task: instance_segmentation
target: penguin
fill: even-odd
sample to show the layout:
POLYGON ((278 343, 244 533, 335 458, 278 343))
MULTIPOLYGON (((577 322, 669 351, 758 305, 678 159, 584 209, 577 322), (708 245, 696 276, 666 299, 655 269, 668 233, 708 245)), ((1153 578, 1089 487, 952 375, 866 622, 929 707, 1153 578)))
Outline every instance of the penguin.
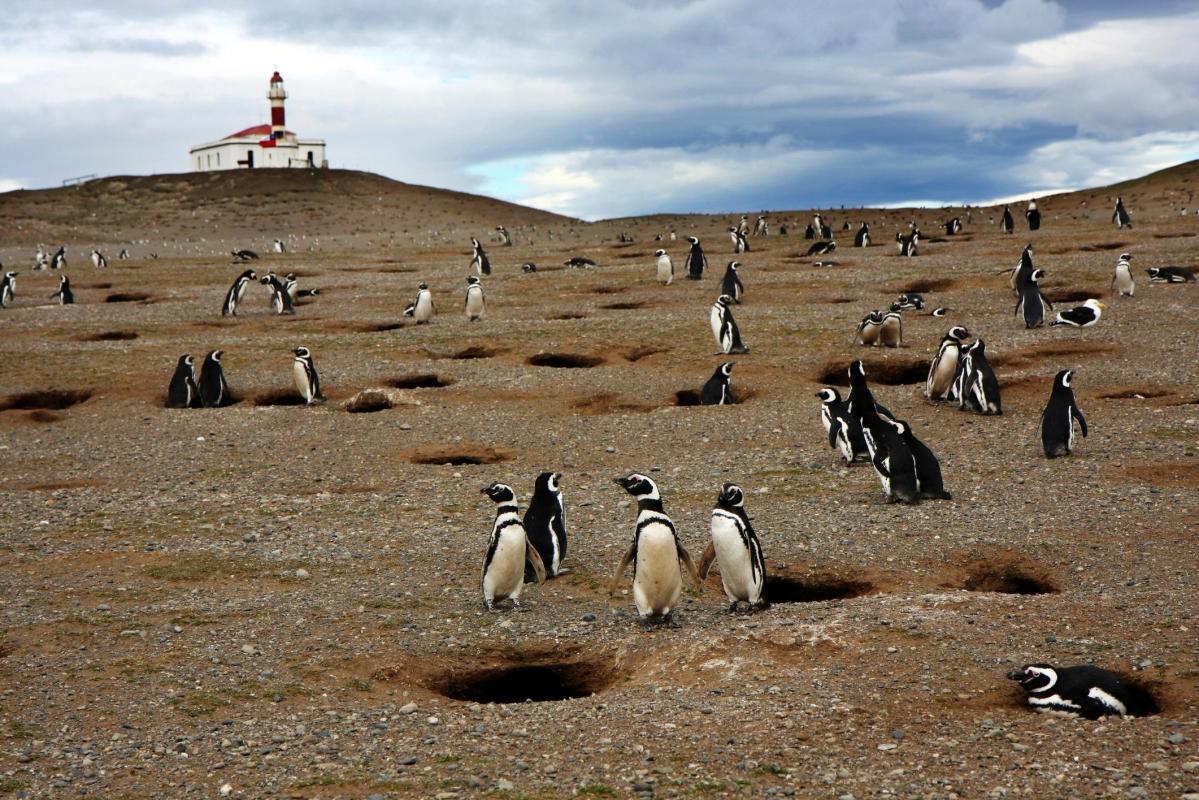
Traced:
POLYGON ((918 231, 913 231, 906 236, 900 233, 896 233, 896 241, 900 257, 915 257, 918 253, 918 231))
POLYGON ((1019 297, 1025 284, 1034 271, 1032 243, 1028 243, 1024 249, 1018 262, 1010 271, 1009 284, 1015 294, 1019 297))
POLYGON ((920 501, 920 491, 916 458, 904 439, 903 433, 907 430, 907 424, 870 412, 862 419, 863 432, 870 458, 888 501, 912 504, 920 501))
POLYGON ((652 479, 640 473, 632 473, 613 481, 638 501, 638 514, 632 543, 615 570, 609 585, 609 591, 613 592, 629 562, 633 563, 633 598, 640 617, 643 621, 669 621, 682 594, 682 564, 697 584, 698 577, 689 553, 680 541, 673 522, 665 513, 658 487, 652 479))
POLYGON ((245 249, 238 249, 230 252, 235 261, 243 262, 260 259, 257 253, 251 250, 245 249))
POLYGON ((941 318, 945 317, 956 309, 945 307, 935 307, 930 312, 930 316, 941 318))
POLYGON ((879 336, 883 319, 883 314, 876 309, 870 312, 858 325, 855 336, 855 341, 865 346, 878 346, 879 342, 879 336))
POLYGON ((478 277, 471 276, 467 278, 467 288, 465 296, 465 312, 469 321, 473 322, 479 320, 482 316, 484 312, 484 291, 478 277))
POLYGON ((841 398, 837 390, 829 386, 815 393, 822 400, 821 420, 827 434, 830 448, 839 450, 846 463, 850 464, 863 458, 868 458, 869 454, 862 431, 861 424, 849 414, 846 404, 841 398))
POLYGON ((69 280, 65 273, 60 276, 60 284, 58 290, 49 297, 52 299, 58 299, 59 303, 63 305, 74 304, 75 300, 73 293, 70 287, 69 280))
POLYGON ((3 277, 0 281, 0 308, 5 308, 9 306, 13 299, 15 291, 15 280, 18 273, 15 271, 9 271, 4 273, 3 277))
POLYGON ((1048 403, 1041 417, 1041 439, 1045 456, 1050 459, 1068 455, 1072 452, 1074 439, 1074 428, 1073 423, 1076 419, 1084 439, 1089 434, 1086 420, 1078 406, 1072 387, 1073 370, 1065 369, 1057 373, 1048 403))
MULTIPOLYGON (((542 472, 535 480, 533 494, 523 520, 526 535, 543 562, 546 579, 552 579, 568 572, 562 565, 567 555, 567 533, 563 497, 560 487, 562 473, 552 472, 542 472)), ((525 562, 524 583, 537 582, 536 573, 531 563, 525 562)))
POLYGON ((936 354, 931 362, 924 393, 925 397, 934 401, 944 400, 949 396, 962 354, 962 341, 971 335, 964 326, 955 326, 950 328, 941 341, 936 354))
POLYGON ((892 304, 888 313, 883 316, 879 329, 878 343, 885 347, 894 348, 902 345, 903 322, 899 304, 892 304))
POLYGON ((720 349, 720 354, 744 354, 749 352, 749 348, 742 343, 739 329, 733 317, 731 309, 732 298, 728 295, 722 293, 716 300, 710 311, 710 322, 713 334, 720 349))
POLYGON ((833 252, 836 248, 836 241, 818 241, 811 245, 806 252, 806 256, 823 255, 833 252))
POLYGON ((722 279, 721 293, 730 296, 734 304, 740 304, 744 289, 742 282, 738 274, 738 269, 741 263, 737 261, 730 261, 727 266, 726 271, 722 279))
POLYGON ((969 407, 985 415, 1002 415, 1002 409, 999 384, 994 372, 986 357, 984 341, 979 337, 962 355, 962 368, 964 376, 958 391, 959 408, 969 407))
POLYGON ((1035 231, 1039 230, 1041 223, 1041 212, 1037 209, 1036 199, 1030 199, 1026 208, 1025 214, 1028 225, 1030 231, 1035 231))
POLYGON ((486 610, 493 611, 495 603, 510 599, 514 608, 519 608, 519 600, 523 589, 526 563, 532 565, 535 582, 540 583, 545 579, 545 567, 540 555, 530 542, 520 518, 514 492, 508 485, 495 483, 480 490, 496 504, 496 514, 483 565, 482 576, 483 599, 486 610))
POLYGON ((501 241, 501 246, 510 247, 513 243, 510 234, 503 225, 497 225, 496 229, 501 241))
POLYGON ((905 310, 923 310, 925 306, 925 302, 923 298, 919 293, 913 292, 908 292, 898 296, 897 303, 900 309, 905 310))
POLYGON ((1052 303, 1048 300, 1040 289, 1039 282, 1045 274, 1044 270, 1035 269, 1023 283, 1014 313, 1022 315, 1027 329, 1035 328, 1044 325, 1047 312, 1053 309, 1052 303))
POLYGON ((320 380, 309 348, 301 346, 294 349, 293 372, 293 379, 297 390, 307 406, 326 400, 320 389, 320 380))
POLYGON ((202 365, 198 384, 200 398, 202 406, 208 408, 226 406, 230 401, 230 394, 220 359, 224 353, 220 349, 209 352, 202 365))
POLYGON ((1070 326, 1078 328, 1090 327, 1096 324, 1101 317, 1104 304, 1095 299, 1087 299, 1083 305, 1059 312, 1051 327, 1058 326, 1070 326))
POLYGON ((56 270, 60 270, 67 267, 66 245, 64 245, 59 247, 52 257, 51 262, 51 269, 56 270))
POLYGON ((592 259, 576 256, 568 259, 563 263, 568 269, 585 268, 591 268, 597 266, 597 263, 592 259))
POLYGON ((743 237, 744 235, 739 231, 737 227, 729 226, 728 230, 733 249, 734 254, 740 254, 746 251, 746 242, 743 237))
POLYGON ((169 385, 166 406, 170 408, 195 408, 200 406, 200 396, 194 370, 194 358, 189 354, 184 354, 178 359, 176 368, 169 385))
POLYGON ((237 308, 243 297, 249 282, 257 279, 256 271, 249 269, 243 272, 234 282, 227 292, 222 309, 222 316, 236 316, 237 308))
POLYGON ((850 391, 846 401, 846 408, 851 417, 862 423, 871 416, 881 415, 893 419, 894 415, 891 411, 877 402, 867 383, 864 365, 860 359, 850 365, 848 372, 850 391))
POLYGON ((479 241, 475 237, 471 237, 473 252, 471 266, 479 276, 491 274, 491 265, 488 257, 479 241))
POLYGON ((1001 221, 1001 232, 1007 234, 1013 233, 1014 229, 1014 220, 1009 207, 1005 205, 1001 221))
POLYGON ((1123 203, 1122 197, 1117 197, 1112 218, 1112 222, 1118 224, 1118 229, 1122 229, 1126 227, 1131 228, 1132 224, 1131 216, 1123 203))
POLYGON ((1167 266, 1165 267, 1153 267, 1147 269, 1150 283, 1196 283, 1196 276, 1190 270, 1183 267, 1167 266))
POLYGON ((714 560, 719 564, 722 584, 732 612, 736 611, 740 603, 746 603, 752 610, 766 605, 764 594, 766 572, 762 547, 744 508, 744 491, 735 484, 725 482, 717 496, 716 504, 711 513, 710 528, 711 540, 704 552, 697 570, 698 580, 704 581, 714 560))
POLYGON ((759 215, 756 221, 754 231, 754 236, 759 236, 763 237, 769 235, 768 224, 768 220, 766 215, 759 215))
POLYGON ((418 293, 412 302, 405 308, 403 315, 413 318, 417 324, 425 324, 430 321, 434 313, 434 306, 431 293, 426 283, 421 283, 418 288, 418 293))
POLYGON ((735 404, 735 399, 732 394, 730 384, 731 374, 734 364, 733 362, 725 362, 718 367, 701 389, 700 405, 718 405, 735 404))
POLYGON ((273 242, 272 248, 274 253, 281 254, 286 252, 286 248, 284 243, 282 240, 275 238, 273 242))
POLYGON ((127 248, 122 248, 118 255, 118 260, 127 260, 130 258, 130 254, 127 248))
POLYGON ((1129 253, 1122 253, 1118 260, 1111 284, 1112 289, 1118 290, 1118 297, 1128 296, 1133 298, 1135 291, 1135 282, 1132 273, 1130 260, 1133 256, 1129 253))
POLYGON ((743 234, 747 234, 749 230, 748 215, 741 215, 735 230, 743 234))
POLYGON ((870 247, 870 236, 869 227, 867 223, 863 221, 855 235, 854 244, 855 247, 870 247))
POLYGON ((298 280, 295 273, 287 273, 284 277, 282 281, 284 288, 290 299, 294 302, 298 295, 298 280))
POLYGON ((537 272, 537 265, 532 262, 526 262, 522 264, 522 271, 525 273, 533 273, 537 272))
POLYGON ((832 239, 832 227, 821 218, 818 230, 819 237, 823 239, 832 239))
POLYGON ((49 265, 49 257, 43 245, 39 244, 36 252, 34 270, 36 271, 48 269, 49 265))
POLYGON ((698 238, 694 236, 688 236, 687 240, 690 244, 690 249, 686 258, 685 265, 687 272, 687 278, 691 280, 701 280, 708 263, 698 238))
POLYGON ((277 315, 290 315, 296 313, 285 283, 278 278, 272 271, 265 276, 259 282, 269 287, 271 294, 271 305, 273 313, 277 315))
POLYGON ((946 235, 956 235, 962 231, 962 224, 959 217, 954 217, 945 223, 945 231, 946 235))
POLYGON ((1038 712, 1049 713, 1053 712, 1095 720, 1105 716, 1138 716, 1154 714, 1160 710, 1157 704, 1147 692, 1123 682, 1119 676, 1095 666, 1054 667, 1046 663, 1029 664, 1007 674, 1008 679, 1015 681, 1028 693, 1028 704, 1038 712))
POLYGON ((656 277, 658 282, 662 285, 672 285, 674 274, 673 264, 669 255, 664 249, 657 249, 654 254, 656 258, 656 277))
POLYGON ((911 453, 914 461, 919 499, 952 499, 951 494, 945 490, 940 464, 930 449, 916 437, 908 423, 903 421, 887 420, 896 430, 911 453))
POLYGON ((804 236, 805 240, 812 240, 816 238, 816 230, 810 222, 805 229, 804 236))
POLYGON ((108 265, 107 259, 98 249, 94 249, 91 251, 90 258, 92 263, 95 268, 106 268, 108 265))

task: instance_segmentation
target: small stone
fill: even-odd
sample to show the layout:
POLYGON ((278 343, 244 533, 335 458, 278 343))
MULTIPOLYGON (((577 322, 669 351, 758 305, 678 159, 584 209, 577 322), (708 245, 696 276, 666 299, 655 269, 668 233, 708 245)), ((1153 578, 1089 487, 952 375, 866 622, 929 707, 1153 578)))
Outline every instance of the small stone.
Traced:
POLYGON ((585 622, 594 622, 597 618, 594 613, 586 613, 580 618, 585 622))
POLYGON ((889 751, 897 749, 898 745, 893 743, 885 743, 878 745, 877 749, 881 751, 889 751))
POLYGON ((1171 744, 1180 745, 1185 743, 1189 740, 1186 736, 1178 732, 1169 734, 1165 737, 1167 742, 1171 744))
POLYGON ((435 726, 440 724, 439 718, 435 716, 429 716, 426 721, 429 725, 435 726))
POLYGON ((411 766, 417 764, 417 759, 414 757, 407 757, 396 762, 402 766, 411 766))
POLYGON ((905 736, 905 731, 897 729, 891 732, 891 738, 898 740, 902 740, 905 736))
POLYGON ((515 787, 512 782, 503 778, 501 778, 496 781, 495 786, 496 790, 508 792, 514 791, 515 787))
POLYGON ((105 604, 100 604, 96 606, 96 610, 100 612, 107 612, 111 610, 109 605, 105 604))
POLYGON ((1199 772, 1199 761, 1191 761, 1189 762, 1184 762, 1181 766, 1182 770, 1188 772, 1199 772))
POLYGON ((306 569, 302 568, 295 569, 295 577, 299 579, 307 579, 310 577, 310 573, 306 569))
POLYGON ((610 453, 615 453, 616 451, 615 447, 611 446, 609 446, 605 448, 605 452, 610 453))
POLYGON ((247 655, 254 655, 258 653, 258 649, 254 645, 250 644, 244 644, 241 648, 241 652, 247 655))
POLYGON ((398 429, 406 431, 412 430, 412 426, 407 423, 401 423, 398 429))
POLYGON ((219 789, 219 794, 222 796, 227 796, 231 794, 233 790, 231 783, 226 783, 221 785, 219 789))
POLYGON ((418 709, 418 705, 414 702, 409 702, 403 706, 399 709, 399 713, 404 714, 410 714, 415 713, 418 709))

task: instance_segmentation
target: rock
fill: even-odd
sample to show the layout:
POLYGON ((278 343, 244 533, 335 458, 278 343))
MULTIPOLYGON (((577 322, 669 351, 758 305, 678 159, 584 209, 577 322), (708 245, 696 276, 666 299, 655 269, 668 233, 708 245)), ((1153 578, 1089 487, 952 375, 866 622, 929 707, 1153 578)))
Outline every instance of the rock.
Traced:
POLYGON ((399 709, 399 713, 404 714, 410 714, 415 713, 418 709, 418 705, 414 702, 408 702, 403 706, 399 709))
POLYGON ((885 743, 877 746, 877 749, 881 751, 889 751, 897 749, 898 745, 893 743, 885 743))
POLYGON ((580 618, 585 622, 594 622, 597 618, 594 613, 586 613, 580 618))
POLYGON ((495 783, 495 789, 499 791, 509 792, 514 791, 515 787, 512 782, 504 778, 500 778, 495 783))
POLYGON ((295 569, 295 577, 299 579, 307 579, 310 577, 310 573, 306 569, 302 568, 295 569))
POLYGON ((1168 735, 1165 738, 1168 743, 1178 745, 1185 744, 1189 739, 1181 733, 1176 732, 1168 735))
POLYGON ((219 789, 219 794, 224 797, 230 795, 234 789, 230 783, 226 783, 221 785, 219 789))
POLYGON ((434 726, 439 725, 440 721, 438 717, 434 716, 431 716, 426 719, 427 724, 434 726))
POLYGON ((241 652, 247 655, 255 655, 259 653, 259 651, 257 647, 251 644, 245 644, 241 646, 241 652))

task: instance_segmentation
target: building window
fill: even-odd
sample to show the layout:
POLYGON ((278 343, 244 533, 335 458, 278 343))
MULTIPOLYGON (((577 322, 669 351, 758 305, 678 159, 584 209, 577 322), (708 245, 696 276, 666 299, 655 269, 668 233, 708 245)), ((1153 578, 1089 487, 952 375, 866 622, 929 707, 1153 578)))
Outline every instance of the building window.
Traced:
POLYGON ((219 150, 216 154, 216 160, 217 166, 219 169, 220 165, 220 153, 219 150))

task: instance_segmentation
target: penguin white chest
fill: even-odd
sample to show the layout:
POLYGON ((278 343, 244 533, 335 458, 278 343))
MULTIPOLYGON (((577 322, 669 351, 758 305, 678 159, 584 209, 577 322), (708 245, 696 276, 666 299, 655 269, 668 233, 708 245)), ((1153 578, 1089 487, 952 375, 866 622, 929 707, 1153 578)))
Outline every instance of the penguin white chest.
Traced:
POLYGON ((312 387, 310 383, 305 365, 299 360, 293 361, 293 376, 295 385, 300 395, 309 403, 312 399, 312 387))
POLYGON ((482 316, 484 308, 484 301, 482 291, 475 287, 473 287, 467 291, 466 302, 466 313, 472 320, 482 316))
POLYGON ((727 514, 713 513, 710 529, 717 560, 720 566, 722 583, 730 602, 744 601, 755 602, 760 598, 762 586, 762 574, 754 575, 752 555, 743 538, 737 522, 727 514))
POLYGON ((713 334, 717 344, 723 348, 725 344, 722 338, 723 325, 724 319, 722 311, 719 307, 713 307, 710 316, 710 322, 713 334))
POLYGON ((943 397, 950 388, 956 373, 959 356, 958 347, 947 347, 943 351, 933 371, 933 377, 929 389, 929 397, 943 397))
POLYGON ((641 616, 661 616, 670 612, 678 602, 682 589, 682 578, 674 533, 666 525, 651 524, 643 528, 638 541, 636 574, 633 586, 634 601, 641 616))
POLYGON ((483 588, 485 599, 498 601, 508 598, 519 599, 523 584, 526 549, 525 533, 521 525, 510 525, 501 530, 493 557, 483 576, 483 588))
POLYGON ((673 270, 672 263, 668 255, 658 258, 657 265, 657 280, 662 283, 668 285, 672 282, 673 276, 673 270))
POLYGON ((418 322, 426 322, 431 318, 433 309, 431 295, 428 291, 422 291, 417 299, 415 308, 413 314, 413 318, 418 322))

